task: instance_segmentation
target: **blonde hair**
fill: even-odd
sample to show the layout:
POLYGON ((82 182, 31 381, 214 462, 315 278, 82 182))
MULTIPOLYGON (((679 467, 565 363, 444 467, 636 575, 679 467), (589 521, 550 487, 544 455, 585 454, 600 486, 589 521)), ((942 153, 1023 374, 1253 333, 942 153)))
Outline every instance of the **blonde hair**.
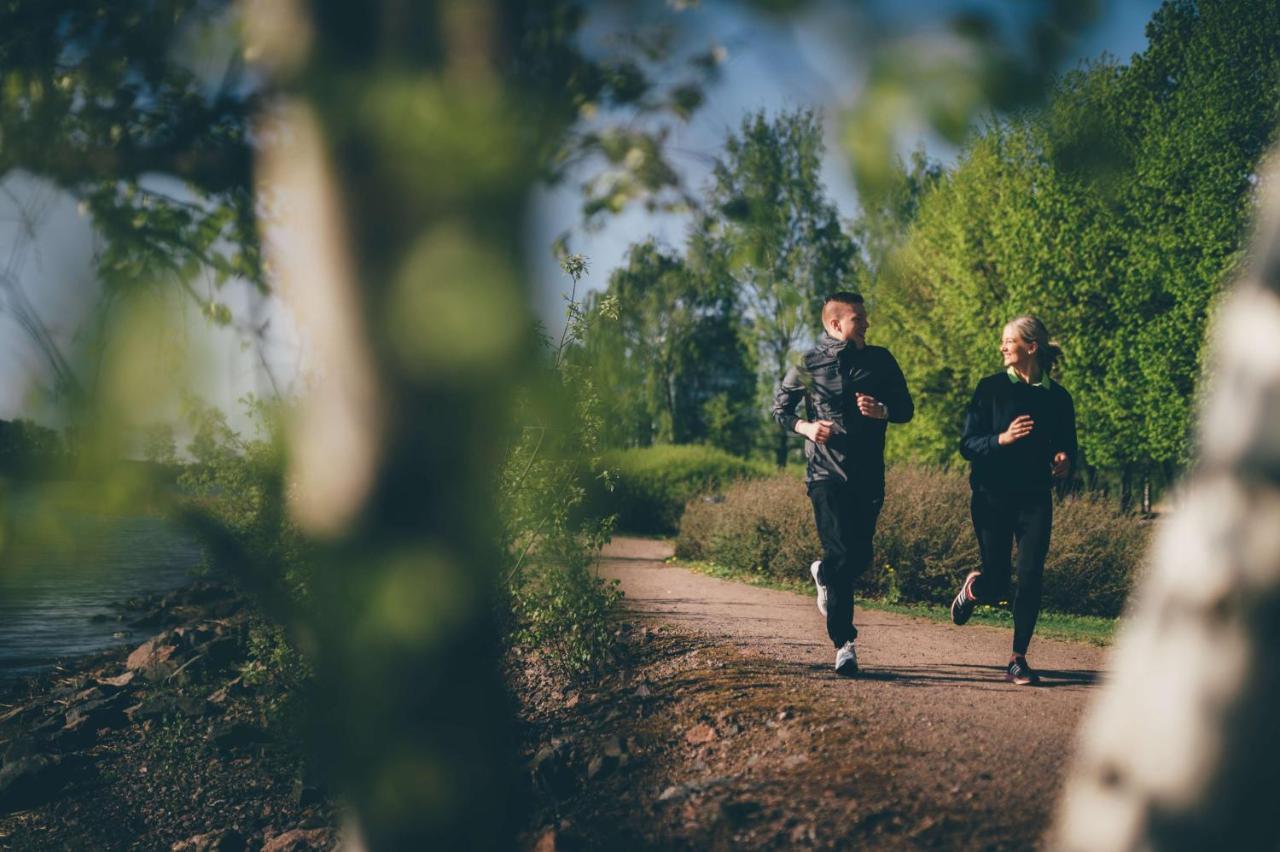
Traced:
POLYGON ((1025 314, 1016 317, 1008 323, 1006 327, 1011 327, 1025 343, 1037 343, 1036 358, 1042 373, 1050 374, 1056 365, 1063 357, 1063 352, 1059 344, 1050 338, 1045 322, 1033 315, 1025 314))

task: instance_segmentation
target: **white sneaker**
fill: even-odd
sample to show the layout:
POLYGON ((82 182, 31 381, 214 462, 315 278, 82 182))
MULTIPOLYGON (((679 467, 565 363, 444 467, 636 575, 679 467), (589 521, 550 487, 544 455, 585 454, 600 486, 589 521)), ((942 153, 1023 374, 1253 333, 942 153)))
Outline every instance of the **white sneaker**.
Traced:
POLYGON ((817 607, 820 613, 825 617, 827 614, 827 602, 828 596, 827 587, 820 582, 819 577, 819 568, 821 560, 812 562, 810 570, 817 589, 817 607))
POLYGON ((835 667, 837 674, 848 677, 857 675, 858 669, 854 640, 849 640, 836 652, 835 667))

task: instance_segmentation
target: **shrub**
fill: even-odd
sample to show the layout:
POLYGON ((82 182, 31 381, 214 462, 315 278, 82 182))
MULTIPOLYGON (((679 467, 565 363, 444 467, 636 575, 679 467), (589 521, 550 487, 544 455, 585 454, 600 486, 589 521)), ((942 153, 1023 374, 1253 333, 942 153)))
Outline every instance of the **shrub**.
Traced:
MULTIPOLYGON (((905 464, 891 467, 887 474, 885 506, 878 523, 873 562, 861 581, 862 594, 895 600, 947 604, 965 573, 979 566, 978 550, 969 515, 969 485, 961 472, 905 464)), ((734 569, 762 573, 776 579, 808 581, 808 564, 821 553, 804 484, 786 474, 732 485, 720 499, 695 499, 687 505, 675 551, 680 558, 712 561, 734 569)), ((1147 547, 1150 527, 1134 516, 1119 512, 1100 499, 1085 495, 1056 501, 1053 533, 1046 565, 1043 602, 1046 608, 1083 615, 1118 616, 1147 547)))
POLYGON ((776 469, 764 462, 744 460, 719 449, 698 445, 661 445, 652 447, 612 451, 602 455, 601 466, 608 474, 613 486, 611 492, 598 480, 593 489, 591 505, 601 515, 617 515, 617 528, 631 532, 669 534, 676 532, 687 503, 698 496, 715 491, 739 479, 767 476, 776 469))

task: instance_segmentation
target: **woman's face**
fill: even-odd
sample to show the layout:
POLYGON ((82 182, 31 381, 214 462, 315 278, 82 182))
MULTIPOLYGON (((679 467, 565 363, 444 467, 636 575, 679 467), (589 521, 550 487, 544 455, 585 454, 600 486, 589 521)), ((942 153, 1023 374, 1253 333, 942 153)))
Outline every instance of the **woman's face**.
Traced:
POLYGON ((1026 343, 1011 324, 1003 328, 1000 349, 1003 359, 1003 364, 1007 367, 1011 366, 1023 373, 1028 373, 1034 363, 1037 346, 1036 342, 1026 343))

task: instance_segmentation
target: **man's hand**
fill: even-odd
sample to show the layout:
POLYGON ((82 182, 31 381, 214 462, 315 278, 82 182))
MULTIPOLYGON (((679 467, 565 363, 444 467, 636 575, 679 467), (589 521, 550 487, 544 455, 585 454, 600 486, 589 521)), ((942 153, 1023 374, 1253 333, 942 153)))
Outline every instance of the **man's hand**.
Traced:
POLYGON ((1069 458, 1066 453, 1060 451, 1054 457, 1052 467, 1052 477, 1060 479, 1067 477, 1071 467, 1069 458))
POLYGON ((856 400, 859 411, 863 416, 875 419, 887 419, 888 415, 887 406, 868 394, 860 393, 856 393, 856 400))
POLYGON ((833 421, 827 420, 819 420, 815 421, 798 421, 795 427, 795 431, 810 440, 818 444, 824 444, 832 433, 833 421))
POLYGON ((1007 446, 1024 437, 1030 434, 1033 428, 1034 423, 1029 415, 1021 415, 1013 420, 1009 427, 998 436, 998 443, 1002 446, 1007 446))

